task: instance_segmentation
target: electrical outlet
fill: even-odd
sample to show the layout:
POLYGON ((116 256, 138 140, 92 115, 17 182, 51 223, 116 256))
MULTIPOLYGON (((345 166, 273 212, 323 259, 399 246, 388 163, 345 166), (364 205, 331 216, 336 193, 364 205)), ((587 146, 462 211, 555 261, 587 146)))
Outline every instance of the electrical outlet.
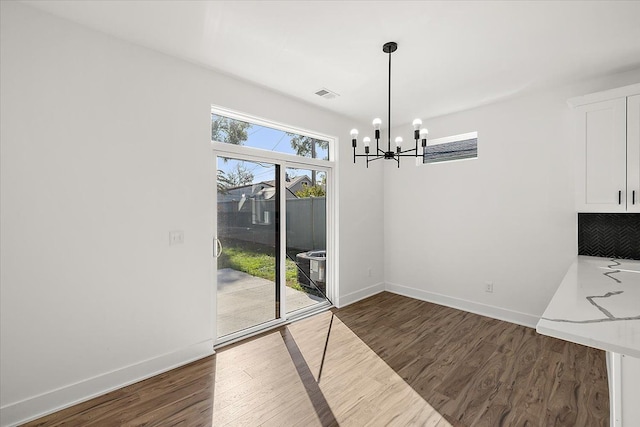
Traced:
POLYGON ((176 231, 170 231, 169 234, 169 245, 172 246, 185 243, 184 242, 184 232, 180 230, 176 231))
POLYGON ((493 282, 485 282, 485 292, 489 293, 493 293, 493 282))
POLYGON ((367 271, 368 278, 369 277, 373 276, 372 275, 372 269, 370 266, 367 271))

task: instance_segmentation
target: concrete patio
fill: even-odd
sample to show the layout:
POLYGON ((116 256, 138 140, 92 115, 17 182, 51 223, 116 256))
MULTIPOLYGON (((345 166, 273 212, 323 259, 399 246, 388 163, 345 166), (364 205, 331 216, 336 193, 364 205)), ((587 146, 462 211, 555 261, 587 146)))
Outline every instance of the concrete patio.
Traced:
MULTIPOLYGON (((217 270, 217 332, 219 337, 275 319, 275 298, 274 283, 268 280, 252 276, 248 274, 228 268, 217 270)), ((325 302, 324 298, 308 294, 286 286, 285 299, 287 312, 291 312, 320 303, 325 302)))

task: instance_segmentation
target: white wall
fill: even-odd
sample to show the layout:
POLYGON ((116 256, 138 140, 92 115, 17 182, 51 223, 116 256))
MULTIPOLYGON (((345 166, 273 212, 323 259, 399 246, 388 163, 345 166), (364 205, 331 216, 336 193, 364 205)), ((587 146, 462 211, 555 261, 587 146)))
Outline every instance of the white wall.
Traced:
POLYGON ((340 137, 339 157, 346 161, 339 171, 340 255, 340 302, 349 302, 382 288, 382 236, 365 232, 382 224, 383 209, 379 191, 383 171, 350 165, 349 120, 267 90, 113 38, 14 2, 2 2, 1 17, 1 352, 1 425, 11 424, 211 353, 214 335, 211 243, 212 225, 213 162, 209 141, 211 103, 287 124, 340 137), (169 230, 185 230, 185 244, 168 247, 169 230), (371 277, 362 266, 369 264, 374 268, 371 277), (360 248, 373 248, 366 254, 360 248))
POLYGON ((532 326, 537 322, 577 252, 576 215, 574 208, 574 129, 572 112, 565 102, 569 97, 625 85, 640 81, 640 69, 615 76, 532 94, 515 99, 426 121, 431 137, 435 138, 475 131, 479 132, 478 159, 413 167, 385 167, 385 277, 388 290, 532 326), (486 281, 494 282, 494 293, 485 293, 484 287, 486 281))

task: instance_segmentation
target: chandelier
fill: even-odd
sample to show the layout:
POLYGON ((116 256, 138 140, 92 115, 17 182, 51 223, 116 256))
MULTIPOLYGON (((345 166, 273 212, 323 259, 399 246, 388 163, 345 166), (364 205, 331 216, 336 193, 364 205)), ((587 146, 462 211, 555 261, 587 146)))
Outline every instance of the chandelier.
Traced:
POLYGON ((370 162, 378 159, 395 160, 400 168, 400 157, 419 157, 418 145, 420 138, 423 152, 426 146, 428 131, 426 128, 422 128, 422 123, 421 119, 415 119, 412 124, 414 131, 415 147, 410 149, 402 150, 402 145, 403 139, 399 136, 395 138, 395 152, 391 148, 391 54, 397 50, 397 42, 388 42, 383 45, 383 52, 389 54, 388 102, 388 124, 387 129, 388 133, 387 146, 387 151, 380 148, 380 128, 383 121, 379 118, 375 118, 372 123, 374 130, 374 137, 376 141, 376 150, 374 154, 370 153, 370 148, 371 140, 368 136, 363 138, 364 148, 364 154, 356 154, 358 130, 353 128, 350 133, 352 138, 352 142, 354 161, 355 164, 357 157, 365 157, 367 168, 370 162))

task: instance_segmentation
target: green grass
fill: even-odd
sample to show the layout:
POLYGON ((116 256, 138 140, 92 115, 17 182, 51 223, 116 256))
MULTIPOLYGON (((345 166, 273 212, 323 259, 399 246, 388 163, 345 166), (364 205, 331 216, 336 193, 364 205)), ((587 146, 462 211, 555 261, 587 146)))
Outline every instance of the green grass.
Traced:
MULTIPOLYGON (((272 281, 275 281, 275 249, 268 246, 233 240, 225 240, 223 244, 223 250, 221 255, 218 259, 218 269, 229 268, 272 281)), ((298 282, 297 275, 297 268, 295 263, 287 258, 285 262, 286 268, 286 286, 308 293, 298 282)))

